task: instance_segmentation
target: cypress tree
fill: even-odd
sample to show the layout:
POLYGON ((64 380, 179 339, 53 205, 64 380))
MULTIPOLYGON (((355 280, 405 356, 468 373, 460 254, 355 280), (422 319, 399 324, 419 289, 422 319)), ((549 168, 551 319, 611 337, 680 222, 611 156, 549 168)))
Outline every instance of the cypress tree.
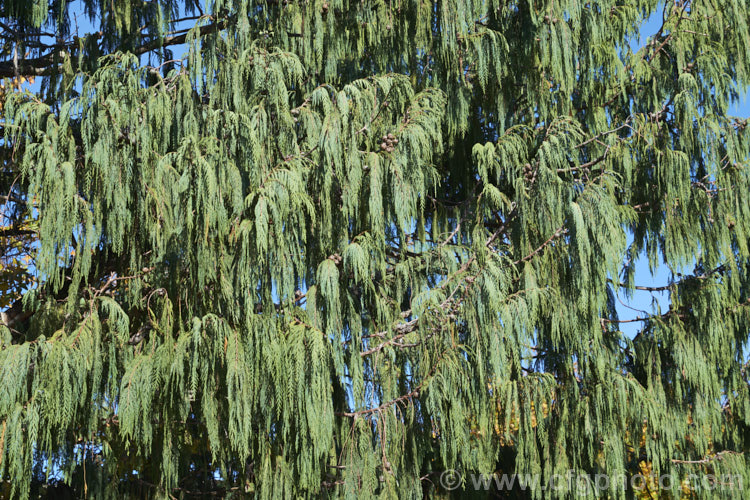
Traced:
MULTIPOLYGON (((750 2, 741 0, 528 0, 496 1, 358 0, 118 1, 8 0, 0 5, 3 212, 14 221, 2 232, 4 247, 27 245, 34 257, 19 286, 0 326, 0 472, 2 497, 97 498, 291 497, 416 498, 448 496, 443 471, 460 471, 470 492, 469 473, 538 474, 543 484, 557 476, 665 474, 678 478, 660 491, 668 496, 750 495, 750 399, 748 391, 750 193, 748 123, 728 113, 750 83, 750 2), (627 335, 617 313, 617 301, 662 288, 669 303, 636 319, 637 334, 627 335), (670 269, 670 282, 650 290, 636 282, 636 261, 670 269), (651 15, 661 26, 640 49, 632 43, 651 15), (680 482, 693 474, 713 477, 708 486, 680 482), (735 478, 732 488, 715 484, 726 473, 735 478)), ((535 488, 516 492, 534 498, 580 496, 576 483, 562 482, 552 491, 535 488)), ((622 498, 644 493, 631 486, 586 494, 622 498)))

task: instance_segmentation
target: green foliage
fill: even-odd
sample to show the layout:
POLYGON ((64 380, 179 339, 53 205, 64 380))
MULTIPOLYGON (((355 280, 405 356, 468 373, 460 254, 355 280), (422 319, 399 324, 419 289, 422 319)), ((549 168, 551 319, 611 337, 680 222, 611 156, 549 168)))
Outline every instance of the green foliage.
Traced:
MULTIPOLYGON (((417 498, 444 495, 439 479, 443 470, 540 474, 543 483, 570 470, 586 474, 739 474, 745 490, 687 490, 692 496, 747 495, 750 405, 747 368, 750 207, 748 122, 728 116, 728 106, 747 90, 750 64, 747 1, 540 1, 494 2, 412 1, 214 2, 205 11, 191 2, 83 2, 99 32, 76 37, 66 2, 34 0, 4 5, 0 76, 44 76, 40 89, 6 93, 2 109, 4 148, 37 236, 33 269, 41 284, 24 294, 22 307, 32 316, 0 327, 0 474, 11 497, 52 496, 66 483, 75 496, 100 498, 201 496, 417 498), (625 296, 653 291, 634 283, 635 261, 645 252, 651 265, 670 268, 669 310, 648 313, 634 337, 622 333, 614 302, 625 296), (663 16, 661 29, 634 53, 629 41, 654 11, 663 16), (186 46, 182 61, 172 60, 176 45, 186 46)), ((573 497, 576 489, 560 488, 555 495, 573 497)), ((680 483, 663 494, 681 497, 680 483)), ((614 488, 612 498, 634 494, 614 488)))

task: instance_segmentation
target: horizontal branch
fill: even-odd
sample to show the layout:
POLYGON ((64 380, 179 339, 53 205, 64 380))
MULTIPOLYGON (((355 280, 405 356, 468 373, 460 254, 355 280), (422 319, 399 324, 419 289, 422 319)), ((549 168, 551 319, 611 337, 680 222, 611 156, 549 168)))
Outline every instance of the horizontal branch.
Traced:
POLYGON ((12 237, 30 235, 35 235, 37 231, 24 229, 14 228, 2 228, 0 231, 0 238, 7 237, 12 237))
POLYGON ((19 204, 26 204, 26 200, 23 199, 19 197, 11 195, 0 195, 0 202, 9 202, 19 204))
POLYGON ((719 452, 714 455, 705 457, 705 458, 697 460, 687 460, 671 459, 672 463, 677 464, 706 464, 710 463, 714 461, 718 461, 722 460, 728 456, 742 456, 743 453, 730 450, 725 450, 720 452, 719 452))
POLYGON ((394 405, 411 399, 418 396, 421 388, 421 383, 420 386, 408 393, 382 404, 378 407, 354 412, 337 412, 336 415, 338 416, 355 417, 368 415, 368 414, 380 412, 394 405))
MULTIPOLYGON (((0 78, 5 77, 11 78, 17 76, 46 76, 56 73, 59 69, 56 63, 56 58, 66 54, 73 56, 72 51, 76 48, 73 42, 62 48, 36 58, 19 60, 16 65, 13 61, 0 62, 0 78)), ((145 43, 128 52, 138 56, 157 49, 170 46, 184 44, 189 33, 184 33, 153 40, 145 43)), ((203 26, 199 30, 199 37, 211 33, 226 28, 226 22, 222 21, 203 26)), ((95 33, 98 39, 102 33, 95 33)))
MULTIPOLYGON (((710 271, 699 275, 693 275, 685 277, 677 282, 667 285, 654 287, 644 286, 637 286, 629 287, 624 284, 619 284, 620 288, 630 289, 653 292, 658 292, 671 290, 678 286, 683 285, 686 281, 693 280, 704 280, 717 273, 719 273, 725 270, 725 266, 723 264, 710 271)), ((608 279, 609 284, 616 284, 612 279, 608 279)))
POLYGON ((358 417, 380 412, 387 409, 392 406, 406 401, 419 396, 426 382, 434 375, 443 356, 441 355, 435 362, 429 372, 416 388, 406 394, 402 395, 384 403, 377 407, 369 409, 352 412, 336 412, 336 416, 358 417))

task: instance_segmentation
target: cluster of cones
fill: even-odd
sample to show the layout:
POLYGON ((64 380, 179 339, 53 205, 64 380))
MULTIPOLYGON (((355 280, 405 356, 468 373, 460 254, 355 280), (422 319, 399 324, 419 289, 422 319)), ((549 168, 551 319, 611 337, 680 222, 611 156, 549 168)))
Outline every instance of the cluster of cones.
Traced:
POLYGON ((393 134, 390 133, 381 137, 382 141, 380 145, 381 150, 388 152, 394 152, 395 148, 399 141, 393 134))

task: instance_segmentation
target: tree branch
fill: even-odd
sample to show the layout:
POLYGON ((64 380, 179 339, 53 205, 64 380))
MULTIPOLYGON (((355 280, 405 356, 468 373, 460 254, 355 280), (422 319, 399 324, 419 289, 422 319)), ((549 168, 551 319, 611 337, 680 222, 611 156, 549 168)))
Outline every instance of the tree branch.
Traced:
MULTIPOLYGON (((55 63, 55 56, 67 53, 74 57, 72 51, 76 46, 75 41, 49 53, 35 58, 18 61, 17 68, 12 61, 0 62, 0 77, 31 76, 47 76, 56 73, 59 69, 55 63)), ((139 56, 151 51, 161 48, 186 43, 188 32, 177 35, 169 36, 162 39, 156 39, 145 43, 130 51, 133 54, 139 56)), ((199 28, 199 37, 211 33, 226 28, 226 21, 220 21, 199 28)), ((100 32, 96 34, 97 38, 101 36, 100 32)))

